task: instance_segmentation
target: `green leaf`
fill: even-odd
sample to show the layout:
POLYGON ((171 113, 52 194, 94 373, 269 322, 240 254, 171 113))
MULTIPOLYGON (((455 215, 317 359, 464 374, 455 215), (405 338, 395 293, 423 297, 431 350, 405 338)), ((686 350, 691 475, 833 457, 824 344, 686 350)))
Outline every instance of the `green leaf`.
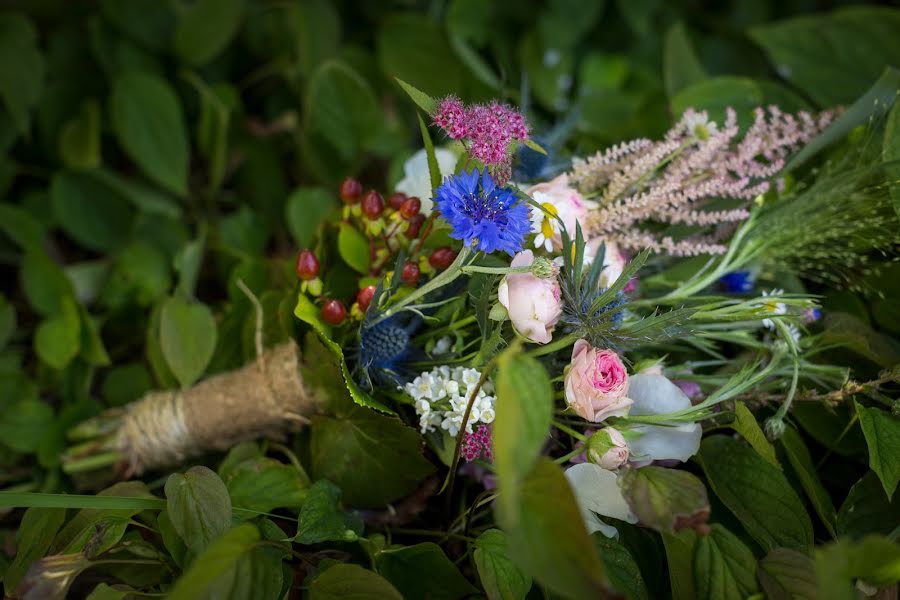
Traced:
POLYGON ((835 535, 836 513, 834 506, 828 493, 824 488, 819 478, 809 452, 800 435, 793 427, 788 426, 780 440, 783 449, 803 488, 820 518, 833 537, 835 535))
POLYGON ((886 535, 891 533, 900 521, 900 499, 890 502, 878 477, 873 471, 868 471, 860 480, 853 485, 838 512, 836 523, 837 534, 843 537, 860 538, 868 534, 877 533, 886 535))
POLYGON ((29 508, 25 513, 16 531, 17 551, 14 559, 7 569, 3 577, 6 596, 13 597, 16 588, 32 562, 44 556, 47 552, 57 532, 65 521, 65 510, 56 508, 29 508))
POLYGON ((368 274, 369 263, 370 259, 369 245, 365 237, 359 230, 348 224, 341 224, 338 236, 338 250, 341 257, 345 263, 361 274, 368 274))
POLYGON ((102 303, 111 308, 120 308, 133 304, 144 307, 150 306, 165 294, 171 283, 170 268, 165 254, 156 246, 146 242, 136 241, 117 252, 113 259, 112 267, 101 294, 102 303))
POLYGON ((757 574, 762 589, 770 600, 816 600, 816 582, 814 562, 810 557, 797 551, 784 548, 776 548, 771 551, 759 563, 757 574))
POLYGON ((596 533, 592 536, 610 582, 615 590, 629 600, 643 600, 649 597, 639 566, 626 546, 613 538, 609 538, 601 533, 596 533))
POLYGON ((543 147, 532 139, 528 139, 524 140, 523 144, 527 147, 537 152, 546 156, 547 152, 543 147))
POLYGON ((163 542, 163 546, 177 565, 184 566, 186 557, 188 553, 187 548, 183 540, 176 530, 167 510, 161 510, 156 522, 163 542))
POLYGON ((78 309, 81 327, 80 355, 90 364, 96 366, 109 366, 111 361, 104 345, 94 318, 88 312, 83 306, 78 305, 78 309))
POLYGON ((642 524, 662 533, 675 533, 684 528, 694 528, 704 524, 709 516, 710 508, 705 486, 697 477, 685 471, 653 466, 648 466, 643 468, 627 470, 619 477, 619 484, 627 503, 642 524))
MULTIPOLYGON (((857 127, 873 121, 888 110, 895 103, 897 91, 900 87, 900 70, 889 66, 867 92, 860 97, 848 108, 840 114, 834 122, 801 149, 785 166, 784 172, 793 171, 817 154, 834 143, 843 140, 857 127)), ((888 133, 889 129, 886 129, 885 145, 889 142, 888 133)))
POLYGON ((157 76, 144 72, 125 72, 114 81, 110 104, 113 129, 119 143, 144 172, 149 177, 176 195, 183 196, 187 195, 187 183, 189 152, 184 119, 178 97, 166 81, 157 76))
POLYGON ((192 303, 180 296, 173 296, 164 302, 160 314, 160 345, 167 364, 185 390, 200 378, 209 362, 215 349, 216 341, 216 322, 210 310, 204 303, 192 303))
POLYGON ((360 518, 344 512, 340 504, 341 490, 328 480, 319 480, 310 488, 299 516, 297 535, 293 538, 296 543, 308 545, 315 544, 327 541, 350 542, 357 540, 362 532, 363 526, 360 518))
POLYGON ((751 411, 742 403, 738 401, 735 404, 735 419, 729 426, 739 433, 754 449, 761 456, 768 462, 780 470, 781 466, 777 459, 774 448, 768 440, 759 425, 751 411))
POLYGON ((437 101, 426 93, 398 78, 394 78, 401 87, 409 96, 424 112, 430 116, 433 116, 437 108, 437 101))
POLYGON ((291 465, 286 465, 272 458, 254 457, 240 462, 228 469, 222 469, 221 474, 231 498, 231 502, 235 508, 243 508, 261 512, 270 512, 276 508, 298 508, 302 506, 306 497, 309 483, 306 474, 291 465))
POLYGON ((442 177, 438 163, 435 154, 434 145, 425 123, 420 114, 417 113, 417 117, 426 155, 432 194, 436 194, 437 189, 441 184, 442 177))
POLYGON ((175 473, 169 476, 165 484, 165 491, 167 502, 167 514, 175 530, 192 552, 199 554, 214 540, 229 530, 231 526, 231 501, 224 483, 215 472, 203 466, 195 466, 183 474, 175 473))
POLYGON ((498 529, 489 529, 479 535, 474 544, 473 558, 484 590, 489 600, 507 600, 524 599, 532 586, 531 577, 516 566, 510 557, 509 537, 506 533, 498 529))
POLYGON ((44 226, 28 212, 10 203, 0 204, 0 230, 14 242, 27 252, 31 250, 39 252, 45 236, 44 226))
POLYGON ((723 600, 743 600, 758 590, 756 575, 756 560, 749 548, 741 542, 739 538, 717 523, 712 525, 710 534, 699 537, 695 547, 694 568, 695 587, 698 599, 723 600))
POLYGON ((709 485, 724 504, 740 521, 749 535, 767 551, 777 547, 785 547, 808 552, 813 543, 813 534, 811 521, 802 503, 781 471, 772 466, 748 446, 727 436, 715 435, 704 439, 697 457, 706 475, 709 485))
POLYGON ((547 458, 541 458, 527 475, 512 484, 501 479, 500 494, 513 497, 498 505, 497 519, 509 537, 510 555, 520 568, 549 590, 564 597, 581 598, 605 597, 608 589, 604 568, 594 544, 587 532, 572 490, 559 467, 547 458))
POLYGON ((814 556, 817 585, 817 600, 855 600, 859 598, 854 579, 861 579, 869 584, 877 586, 889 586, 900 580, 900 545, 886 538, 878 536, 869 536, 861 540, 853 541, 843 539, 825 546, 817 548, 814 556))
POLYGON ((173 42, 175 53, 186 62, 195 66, 201 66, 209 62, 226 47, 239 28, 242 16, 244 0, 197 0, 187 5, 180 11, 174 34, 173 42))
POLYGON ((98 166, 101 161, 101 149, 100 130, 101 120, 99 104, 94 100, 89 100, 83 104, 79 113, 67 121, 60 131, 58 143, 60 156, 67 167, 74 169, 90 169, 98 166))
POLYGON ((310 455, 312 473, 315 479, 329 479, 343 491, 346 502, 353 506, 379 507, 411 493, 423 479, 433 471, 433 466, 422 455, 423 441, 419 433, 396 418, 380 415, 369 409, 354 405, 338 416, 312 416, 310 455))
POLYGON ((317 187, 299 187, 289 195, 285 206, 286 225, 298 247, 302 248, 309 247, 312 243, 317 228, 339 205, 335 193, 327 188, 317 187))
POLYGON ((175 268, 179 275, 177 289, 184 297, 193 298, 195 295, 197 281, 203 261, 205 244, 206 240, 205 231, 196 239, 192 240, 184 245, 175 256, 173 263, 175 268))
POLYGON ((698 536, 693 529, 684 529, 676 534, 662 534, 665 549, 673 600, 694 600, 696 596, 693 574, 693 558, 698 536))
POLYGON ((672 114, 677 118, 681 116, 687 108, 691 107, 697 110, 704 110, 708 111, 710 119, 719 123, 724 123, 726 108, 731 107, 736 111, 740 123, 745 124, 750 122, 752 115, 752 110, 763 103, 763 92, 755 82, 747 78, 728 76, 721 76, 704 80, 682 89, 673 96, 670 102, 672 114))
POLYGON ((174 198, 154 187, 135 180, 129 179, 116 172, 102 168, 90 170, 87 174, 128 200, 138 211, 151 215, 157 215, 174 219, 179 219, 183 211, 174 198))
POLYGON ((100 252, 109 252, 118 248, 127 242, 130 236, 134 219, 134 212, 126 199, 88 175, 62 171, 54 176, 51 184, 50 193, 55 219, 65 233, 82 246, 100 252))
POLYGON ((679 21, 672 25, 665 34, 663 54, 663 70, 666 95, 670 99, 683 89, 700 82, 707 78, 707 74, 694 49, 683 22, 679 21))
POLYGON ((197 146, 207 162, 210 186, 216 190, 220 187, 225 176, 227 167, 229 135, 232 108, 239 103, 238 93, 230 84, 221 83, 210 87, 197 78, 191 77, 190 81, 195 84, 199 94, 201 106, 200 118, 197 124, 197 146))
POLYGON ((260 531, 256 526, 248 522, 240 525, 216 539, 194 561, 189 568, 175 583, 168 597, 171 600, 195 600, 203 598, 215 599, 276 598, 282 586, 281 551, 262 545, 260 531))
POLYGON ((381 27, 377 34, 376 47, 378 63, 385 74, 408 83, 433 97, 454 93, 459 94, 463 86, 463 71, 447 40, 444 29, 435 21, 423 15, 411 13, 391 15, 381 21, 381 27))
POLYGON ((74 294, 71 282, 66 276, 63 270, 40 249, 28 250, 21 263, 20 272, 21 283, 29 303, 37 312, 45 316, 51 316, 62 312, 65 301, 70 300, 74 294))
POLYGON ((885 411, 875 408, 868 408, 856 402, 856 410, 867 444, 869 452, 869 465, 879 477, 889 500, 891 499, 900 479, 900 419, 885 411))
POLYGON ((57 370, 62 370, 78 355, 81 348, 82 331, 81 320, 77 306, 72 298, 64 298, 61 312, 41 322, 36 331, 34 339, 34 345, 35 351, 42 361, 57 370))
POLYGON ((331 567, 314 579, 309 589, 310 600, 366 600, 370 599, 397 600, 403 600, 403 596, 384 578, 371 571, 354 564, 338 564, 331 567))
POLYGON ((437 600, 455 600, 468 597, 478 592, 462 575, 457 568, 446 556, 439 546, 429 541, 411 546, 381 551, 376 554, 374 559, 376 570, 384 577, 406 598, 427 598, 437 600))
POLYGON ((25 133, 29 130, 30 112, 38 102, 43 91, 45 67, 44 59, 38 47, 38 34, 31 22, 26 16, 15 12, 6 12, 0 16, 0 96, 19 133, 25 133))
MULTIPOLYGON (((891 186, 890 191, 895 211, 900 217, 900 183, 896 183, 900 180, 900 103, 895 103, 888 117, 885 127, 882 156, 885 162, 893 163, 887 167, 890 176, 895 183, 891 186)), ((892 311, 887 314, 895 314, 892 311)))
POLYGON ((513 346, 499 357, 497 371, 494 381, 497 397, 495 409, 497 414, 493 426, 494 460, 501 489, 509 490, 500 495, 499 501, 513 523, 518 521, 515 511, 520 502, 516 497, 515 491, 531 469, 543 449, 552 418, 553 404, 553 391, 545 369, 537 360, 520 352, 520 347, 513 346))
POLYGON ((15 308, 6 298, 3 294, 0 294, 0 350, 4 349, 14 334, 16 329, 16 313, 15 308))
POLYGON ((827 107, 850 102, 863 93, 879 75, 886 66, 900 62, 900 44, 895 33, 900 27, 900 11, 894 8, 880 7, 853 7, 822 14, 797 17, 750 28, 749 37, 762 47, 777 71, 786 79, 802 90, 820 106, 827 107), (836 80, 842 81, 840 86, 833 85, 836 80))

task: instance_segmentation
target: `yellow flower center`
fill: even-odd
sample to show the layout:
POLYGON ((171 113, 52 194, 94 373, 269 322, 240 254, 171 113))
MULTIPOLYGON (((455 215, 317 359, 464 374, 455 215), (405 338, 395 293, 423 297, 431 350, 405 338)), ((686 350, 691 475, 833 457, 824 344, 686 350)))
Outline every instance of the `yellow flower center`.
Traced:
POLYGON ((546 211, 544 220, 542 221, 541 232, 545 238, 551 238, 555 232, 553 225, 553 221, 552 217, 558 216, 558 211, 554 205, 548 202, 541 205, 546 211))

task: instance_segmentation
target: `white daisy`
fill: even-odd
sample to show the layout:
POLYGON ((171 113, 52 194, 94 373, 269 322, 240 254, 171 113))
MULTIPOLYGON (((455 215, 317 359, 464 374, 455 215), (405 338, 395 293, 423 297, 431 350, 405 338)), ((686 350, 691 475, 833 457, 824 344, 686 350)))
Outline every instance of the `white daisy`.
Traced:
MULTIPOLYGON (((780 289, 775 289, 768 292, 764 291, 762 293, 763 297, 768 297, 772 298, 762 304, 762 308, 766 311, 774 315, 784 315, 787 311, 786 305, 776 299, 784 294, 784 290, 780 289)), ((774 331, 776 327, 774 320, 769 318, 762 319, 762 325, 768 329, 774 331)))

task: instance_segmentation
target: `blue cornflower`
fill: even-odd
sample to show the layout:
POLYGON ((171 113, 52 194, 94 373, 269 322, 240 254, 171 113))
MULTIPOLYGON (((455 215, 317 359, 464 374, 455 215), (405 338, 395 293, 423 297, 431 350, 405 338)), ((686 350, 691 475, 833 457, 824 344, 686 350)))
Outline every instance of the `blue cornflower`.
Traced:
POLYGON ((443 217, 451 226, 451 237, 462 240, 468 246, 486 253, 502 250, 511 255, 522 250, 524 239, 531 228, 529 207, 523 202, 519 202, 514 192, 508 187, 497 187, 486 169, 481 173, 477 170, 446 178, 436 192, 435 204, 443 217))
POLYGON ((746 293, 752 291, 754 284, 754 277, 750 271, 736 271, 719 278, 726 292, 731 293, 746 293))

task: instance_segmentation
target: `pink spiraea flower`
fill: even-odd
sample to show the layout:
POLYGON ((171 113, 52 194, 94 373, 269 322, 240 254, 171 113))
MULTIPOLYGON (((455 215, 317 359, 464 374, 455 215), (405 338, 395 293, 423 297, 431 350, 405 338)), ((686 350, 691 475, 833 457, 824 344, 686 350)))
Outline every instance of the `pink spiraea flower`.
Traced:
POLYGON ((448 96, 440 101, 433 117, 433 122, 444 130, 450 138, 463 142, 472 156, 491 168, 492 175, 505 183, 511 171, 509 147, 512 141, 523 141, 528 138, 529 130, 524 116, 510 106, 493 101, 488 104, 478 104, 466 106, 456 97, 448 96))
POLYGON ((481 458, 489 462, 493 460, 491 436, 491 430, 489 425, 481 424, 471 433, 464 433, 461 449, 462 455, 468 463, 481 458))

